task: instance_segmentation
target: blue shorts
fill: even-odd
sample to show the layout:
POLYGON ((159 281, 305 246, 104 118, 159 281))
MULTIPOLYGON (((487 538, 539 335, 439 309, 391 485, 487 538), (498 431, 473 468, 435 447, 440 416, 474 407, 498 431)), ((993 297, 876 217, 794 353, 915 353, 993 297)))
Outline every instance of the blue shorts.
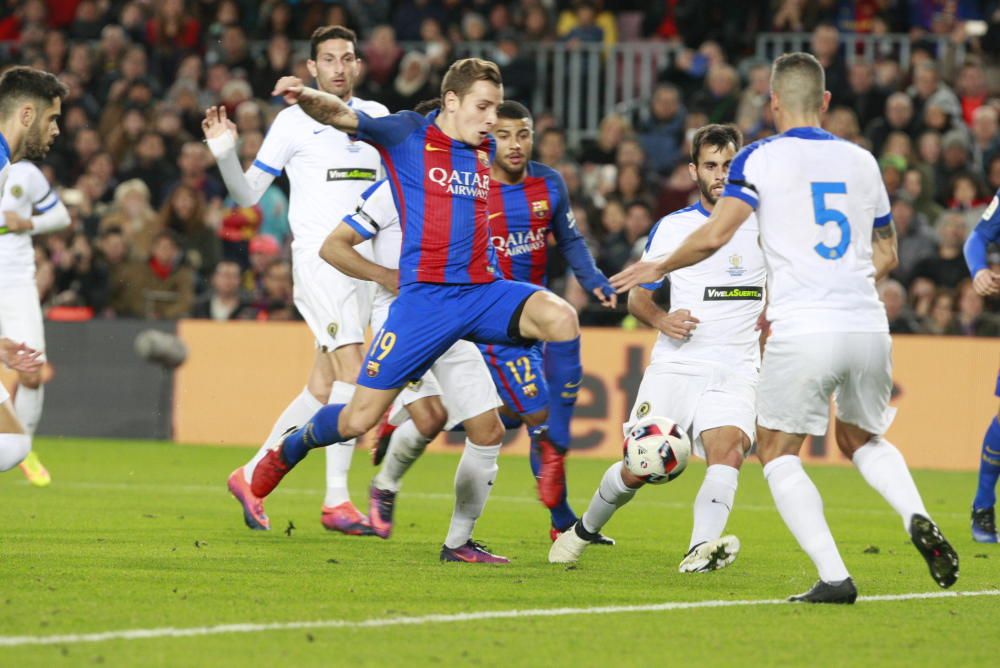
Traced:
POLYGON ((532 284, 505 280, 499 280, 491 283, 475 284, 446 284, 414 283, 403 286, 397 298, 392 304, 382 329, 376 333, 362 366, 358 379, 359 385, 375 389, 396 389, 422 377, 439 357, 460 339, 504 345, 525 345, 529 343, 520 337, 518 327, 520 314, 527 299, 543 288, 532 284))
POLYGON ((548 386, 544 374, 543 359, 544 343, 538 342, 528 347, 487 344, 479 345, 500 396, 504 403, 520 415, 531 414, 547 408, 549 403, 548 386))

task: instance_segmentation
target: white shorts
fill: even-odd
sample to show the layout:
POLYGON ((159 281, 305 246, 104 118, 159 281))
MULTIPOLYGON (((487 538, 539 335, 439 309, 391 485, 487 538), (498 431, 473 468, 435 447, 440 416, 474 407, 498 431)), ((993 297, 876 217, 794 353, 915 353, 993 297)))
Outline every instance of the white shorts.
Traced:
POLYGON ((891 339, 888 333, 845 333, 833 332, 791 336, 769 340, 765 348, 757 397, 758 422, 763 427, 791 434, 824 435, 828 429, 830 396, 836 398, 838 419, 875 435, 882 435, 891 423, 895 410, 889 407, 892 384, 891 339))
POLYGON ((293 249, 293 291, 295 305, 307 323, 321 349, 330 352, 342 346, 353 344, 363 344, 371 312, 373 284, 351 278, 336 270, 319 257, 319 247, 310 247, 302 249, 293 249))
POLYGON ((390 423, 399 425, 409 416, 406 406, 420 399, 432 396, 440 396, 448 414, 448 420, 445 429, 450 429, 468 419, 497 408, 502 404, 484 359, 478 348, 470 342, 462 340, 457 342, 441 356, 421 379, 407 385, 397 398, 390 412, 390 423))
POLYGON ((632 425, 640 419, 650 415, 666 417, 674 421, 690 434, 694 453, 704 458, 704 445, 701 438, 703 432, 720 427, 735 426, 745 433, 752 444, 755 439, 755 389, 757 380, 755 370, 751 367, 736 369, 718 364, 702 362, 681 363, 677 362, 665 362, 652 365, 646 369, 638 391, 637 398, 623 431, 627 434, 632 425))
POLYGON ((44 358, 45 340, 42 313, 38 296, 37 287, 33 284, 0 286, 0 335, 19 343, 25 343, 32 348, 42 351, 44 358))

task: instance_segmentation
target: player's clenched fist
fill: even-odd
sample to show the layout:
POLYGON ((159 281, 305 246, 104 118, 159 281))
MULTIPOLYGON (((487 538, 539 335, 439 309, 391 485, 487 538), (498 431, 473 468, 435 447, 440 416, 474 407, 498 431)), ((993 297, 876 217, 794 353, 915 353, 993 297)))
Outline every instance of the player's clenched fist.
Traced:
POLYGON ((981 296, 985 297, 1000 294, 1000 274, 996 273, 989 269, 982 269, 976 273, 973 282, 973 286, 976 292, 981 296))
POLYGON ((286 76, 279 79, 276 83, 271 96, 282 96, 288 104, 296 104, 305 87, 301 79, 294 76, 286 76))
POLYGON ((237 134, 237 127, 227 116, 225 106, 209 107, 205 113, 205 117, 202 122, 202 128, 205 135, 206 139, 215 139, 220 137, 229 132, 235 141, 237 134))

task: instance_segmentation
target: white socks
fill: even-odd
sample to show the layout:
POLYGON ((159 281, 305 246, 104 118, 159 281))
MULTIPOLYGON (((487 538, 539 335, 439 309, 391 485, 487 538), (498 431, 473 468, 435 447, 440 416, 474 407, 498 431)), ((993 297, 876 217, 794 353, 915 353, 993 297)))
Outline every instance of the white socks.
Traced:
POLYGON ((26 434, 30 436, 34 435, 42 413, 45 386, 41 385, 37 388, 29 388, 23 385, 19 385, 16 392, 13 403, 16 415, 23 426, 26 434))
POLYGON ((379 489, 398 492, 402 477, 423 452, 431 439, 423 435, 412 420, 407 420, 401 425, 395 429, 390 438, 388 449, 383 460, 381 468, 373 480, 373 485, 379 489))
POLYGON ((452 549, 460 547, 471 539, 474 526, 482 512, 493 486, 498 470, 497 459, 502 445, 485 446, 475 445, 466 438, 466 446, 455 474, 455 487, 456 501, 450 527, 444 545, 452 549))
POLYGON ((31 450, 31 437, 25 434, 0 433, 0 472, 8 471, 21 463, 31 450))
POLYGON ((586 511, 581 519, 584 530, 590 533, 598 533, 609 520, 616 510, 630 501, 634 496, 637 490, 628 487, 623 480, 621 474, 623 463, 619 461, 611 465, 606 471, 586 511))
MULTIPOLYGON (((324 506, 328 508, 335 507, 350 500, 348 489, 348 475, 357 439, 350 440, 323 448, 326 452, 326 494, 324 500, 324 506)), ((328 404, 347 404, 353 396, 356 388, 354 384, 340 381, 335 381, 332 388, 328 404)))
POLYGON ((732 509, 738 482, 739 470, 727 465, 716 464, 708 466, 705 476, 694 503, 694 520, 689 549, 701 543, 717 539, 722 535, 732 509))
POLYGON ((803 469, 800 458, 792 455, 784 455, 773 460, 764 467, 763 471, 780 515, 802 548, 813 561, 819 572, 819 578, 826 582, 838 582, 848 578, 849 574, 837 548, 824 516, 823 503, 818 490, 803 469))
POLYGON ((249 485, 253 471, 258 462, 264 457, 266 453, 278 443, 283 433, 291 427, 303 425, 324 405, 309 392, 308 388, 304 388, 302 392, 287 406, 274 425, 270 434, 262 446, 248 464, 244 465, 244 477, 249 485))
POLYGON ((929 516, 902 455, 895 446, 883 438, 876 437, 869 441, 854 453, 853 463, 864 478, 893 508, 902 518, 905 528, 908 533, 910 520, 913 514, 929 516))

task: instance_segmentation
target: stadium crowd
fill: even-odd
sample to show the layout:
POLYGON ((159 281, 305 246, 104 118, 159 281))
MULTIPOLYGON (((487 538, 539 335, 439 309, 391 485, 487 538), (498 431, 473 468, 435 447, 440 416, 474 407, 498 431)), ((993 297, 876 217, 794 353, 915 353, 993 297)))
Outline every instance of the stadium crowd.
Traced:
MULTIPOLYGON (((879 160, 899 235, 900 266, 880 288, 894 332, 1000 336, 998 303, 986 303, 971 290, 961 246, 1000 185, 1000 101, 996 55, 1000 50, 1000 13, 995 2, 910 0, 780 0, 710 4, 689 0, 509 0, 357 0, 284 2, 243 0, 7 0, 0 21, 0 64, 29 64, 56 73, 69 88, 60 137, 42 168, 73 215, 69 230, 36 239, 38 289, 50 317, 78 317, 293 319, 286 180, 274 183, 257 206, 242 209, 228 198, 199 129, 205 107, 223 104, 240 127, 240 158, 249 166, 282 102, 269 95, 276 78, 291 72, 308 79, 301 42, 319 25, 342 24, 358 31, 364 72, 355 94, 399 111, 433 96, 458 42, 491 42, 511 97, 530 103, 535 67, 523 46, 535 42, 600 43, 665 39, 683 46, 637 113, 605 116, 596 138, 573 145, 546 109, 536 109, 535 159, 559 169, 566 181, 576 217, 602 270, 610 276, 638 257, 654 221, 698 196, 687 170, 688 141, 695 128, 709 122, 736 123, 748 143, 774 133, 768 106, 768 63, 754 59, 753 35, 763 31, 811 32, 811 50, 824 65, 833 102, 825 120, 827 130, 870 149, 879 160), (908 67, 894 55, 848 64, 840 38, 841 32, 910 33, 913 42, 908 67), (946 36, 944 53, 928 36, 946 36)), ((584 324, 620 324, 626 311, 603 314, 553 257, 551 284, 580 309, 584 324)))

